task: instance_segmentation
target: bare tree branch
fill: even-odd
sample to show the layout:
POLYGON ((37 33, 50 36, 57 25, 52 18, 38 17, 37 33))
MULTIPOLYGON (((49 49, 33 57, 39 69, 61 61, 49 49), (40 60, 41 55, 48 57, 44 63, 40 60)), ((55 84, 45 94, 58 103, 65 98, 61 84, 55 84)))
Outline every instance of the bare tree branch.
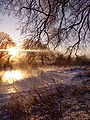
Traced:
POLYGON ((26 34, 24 35, 30 34, 30 35, 32 39, 36 39, 38 41, 44 41, 45 39, 45 43, 49 44, 54 47, 54 49, 61 45, 63 43, 67 41, 68 50, 72 53, 74 49, 75 50, 78 51, 77 47, 78 49, 82 43, 83 44, 87 41, 89 41, 90 27, 90 0, 67 0, 22 0, 12 0, 4 1, 6 0, 1 0, 0 4, 0 8, 2 11, 5 10, 5 13, 9 13, 9 14, 13 12, 15 16, 17 16, 19 20, 19 29, 20 29, 22 34, 26 34), (55 33, 53 32, 55 29, 55 33), (72 44, 72 45, 69 44, 73 43, 72 44))

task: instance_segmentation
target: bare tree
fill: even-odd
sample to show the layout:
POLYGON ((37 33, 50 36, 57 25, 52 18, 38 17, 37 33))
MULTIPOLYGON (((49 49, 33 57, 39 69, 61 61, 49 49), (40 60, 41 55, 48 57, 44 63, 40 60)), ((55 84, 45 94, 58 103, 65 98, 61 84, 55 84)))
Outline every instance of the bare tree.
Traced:
POLYGON ((86 41, 90 42, 90 0, 6 0, 1 0, 0 3, 0 7, 3 12, 4 9, 6 13, 12 13, 19 18, 19 29, 20 29, 22 34, 24 33, 28 35, 32 38, 37 40, 38 41, 40 40, 45 42, 47 44, 53 45, 54 47, 55 48, 65 42, 68 44, 68 51, 70 52, 70 56, 75 49, 75 53, 77 53, 79 49, 79 46, 86 42, 86 41))
POLYGON ((0 50, 1 48, 0 55, 0 61, 1 65, 0 63, 1 66, 4 62, 8 62, 6 63, 9 64, 9 60, 11 56, 11 54, 10 56, 8 51, 2 51, 3 48, 4 50, 10 48, 8 47, 12 47, 16 45, 13 41, 11 37, 7 34, 3 32, 0 32, 0 50))
POLYGON ((33 52, 35 51, 31 52, 27 52, 25 55, 26 59, 27 59, 29 64, 32 64, 30 63, 34 64, 37 60, 41 60, 42 62, 42 64, 44 64, 45 54, 43 50, 47 50, 48 49, 46 45, 41 43, 39 40, 38 42, 36 41, 31 39, 28 39, 24 40, 24 41, 22 45, 23 50, 24 49, 28 49, 33 50, 33 49, 37 50, 37 51, 33 52), (39 51, 38 50, 41 50, 41 52, 37 52, 39 51))

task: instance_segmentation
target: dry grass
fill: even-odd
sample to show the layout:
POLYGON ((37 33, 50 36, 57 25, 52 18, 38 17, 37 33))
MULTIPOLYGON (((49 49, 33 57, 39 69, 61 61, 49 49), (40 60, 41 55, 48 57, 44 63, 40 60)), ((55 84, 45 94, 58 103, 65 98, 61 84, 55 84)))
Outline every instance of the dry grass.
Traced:
MULTIPOLYGON (((73 120, 89 120, 89 104, 88 95, 88 91, 85 85, 83 84, 80 86, 64 86, 64 88, 60 85, 55 84, 55 87, 50 87, 47 91, 46 87, 45 90, 39 89, 34 88, 33 96, 31 98, 31 94, 29 92, 28 97, 29 95, 28 99, 26 96, 25 99, 21 96, 18 94, 14 96, 13 95, 9 101, 9 103, 3 106, 4 112, 8 112, 8 114, 11 118, 11 120, 73 120), (43 91, 45 92, 42 92, 43 91)), ((8 120, 7 118, 6 120, 8 120)))

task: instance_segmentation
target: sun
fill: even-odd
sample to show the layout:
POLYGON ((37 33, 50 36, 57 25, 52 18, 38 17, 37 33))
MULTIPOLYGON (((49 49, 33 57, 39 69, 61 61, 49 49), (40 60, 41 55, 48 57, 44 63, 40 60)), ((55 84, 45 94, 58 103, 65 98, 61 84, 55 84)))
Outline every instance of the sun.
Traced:
POLYGON ((13 47, 12 48, 8 48, 9 54, 13 56, 17 55, 18 51, 17 48, 13 47))

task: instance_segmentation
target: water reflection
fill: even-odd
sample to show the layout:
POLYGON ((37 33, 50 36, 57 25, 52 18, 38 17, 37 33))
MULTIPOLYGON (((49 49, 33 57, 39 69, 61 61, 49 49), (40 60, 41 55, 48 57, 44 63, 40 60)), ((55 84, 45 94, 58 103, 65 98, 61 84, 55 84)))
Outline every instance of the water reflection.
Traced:
POLYGON ((6 83, 10 84, 14 82, 23 78, 22 73, 18 70, 14 70, 10 71, 6 71, 3 76, 3 82, 6 83))
POLYGON ((14 70, 16 69, 10 71, 10 70, 5 71, 1 71, 0 73, 1 77, 0 90, 0 94, 5 93, 14 93, 18 91, 16 90, 20 91, 29 90, 31 88, 33 88, 34 84, 37 88, 38 87, 43 84, 42 83, 43 78, 41 77, 44 77, 44 79, 48 80, 48 77, 43 76, 43 70, 44 72, 44 73, 50 70, 45 68, 45 71, 44 68, 40 69, 41 68, 36 69, 29 69, 27 70, 28 69, 21 70, 23 69, 18 69, 14 70))

